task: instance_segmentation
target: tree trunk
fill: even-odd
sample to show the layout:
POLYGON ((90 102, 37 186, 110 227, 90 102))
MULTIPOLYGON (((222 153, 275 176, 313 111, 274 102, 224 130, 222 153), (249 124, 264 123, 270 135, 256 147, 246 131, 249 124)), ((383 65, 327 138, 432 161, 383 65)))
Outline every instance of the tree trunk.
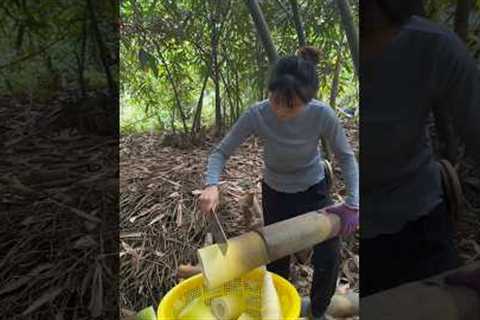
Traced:
POLYGON ((334 76, 333 78, 331 91, 330 98, 330 105, 335 111, 336 105, 336 99, 338 94, 339 86, 340 75, 342 59, 342 54, 341 50, 342 46, 340 44, 339 47, 337 51, 337 59, 335 67, 334 76))
POLYGON ((270 63, 273 64, 279 57, 275 47, 272 39, 271 34, 267 25, 261 9, 256 0, 245 0, 247 6, 253 19, 256 29, 264 48, 265 49, 270 63))
POLYGON ((469 9, 470 11, 471 4, 471 0, 458 0, 455 13, 455 31, 461 39, 465 42, 467 41, 468 35, 469 9))
POLYGON ((204 91, 205 91, 209 76, 208 77, 208 73, 205 77, 202 87, 194 117, 193 123, 192 124, 191 133, 192 139, 195 135, 195 134, 199 132, 201 125, 201 116, 203 105, 203 101, 204 91))
MULTIPOLYGON (((176 105, 180 115, 185 135, 186 134, 188 134, 188 128, 186 122, 186 117, 183 111, 180 100, 178 92, 175 81, 168 65, 163 56, 161 52, 161 48, 159 47, 157 43, 155 43, 156 48, 160 59, 165 68, 170 83, 171 83, 174 94, 176 105)), ((174 112, 173 115, 175 114, 174 112)))
POLYGON ((299 47, 302 47, 306 45, 305 33, 302 21, 299 12, 299 8, 297 0, 289 0, 292 9, 293 15, 293 19, 295 26, 298 39, 299 47))
POLYGON ((344 27, 347 37, 348 41, 353 62, 357 76, 358 78, 359 64, 359 45, 358 32, 355 26, 350 6, 347 0, 336 0, 339 10, 343 27, 344 27))
POLYGON ((87 30, 87 22, 88 12, 89 11, 85 10, 85 19, 82 24, 82 32, 81 39, 80 52, 77 54, 78 78, 79 83, 81 91, 81 97, 84 98, 86 97, 86 88, 84 75, 86 55, 87 30))
POLYGON ((220 88, 218 59, 218 55, 217 51, 218 47, 218 35, 217 28, 214 21, 212 25, 212 34, 211 38, 212 54, 212 66, 213 76, 215 95, 215 121, 216 135, 220 135, 223 131, 222 120, 221 99, 220 88))
POLYGON ((95 37, 100 52, 100 56, 105 72, 111 96, 113 97, 116 92, 116 87, 115 83, 111 74, 109 63, 108 61, 112 59, 109 55, 103 41, 101 33, 99 29, 92 0, 87 0, 88 7, 90 12, 91 19, 95 37))

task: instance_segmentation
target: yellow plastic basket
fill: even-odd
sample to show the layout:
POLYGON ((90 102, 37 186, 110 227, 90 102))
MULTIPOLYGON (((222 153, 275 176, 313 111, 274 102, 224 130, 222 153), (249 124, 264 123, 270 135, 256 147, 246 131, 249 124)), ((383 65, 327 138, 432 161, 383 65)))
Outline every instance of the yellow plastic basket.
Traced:
MULTIPOLYGON (((203 284, 203 276, 200 274, 183 281, 173 288, 165 295, 160 304, 157 311, 157 320, 177 320, 177 317, 183 308, 196 298, 201 297, 208 306, 212 299, 228 294, 233 293, 240 295, 245 300, 247 307, 246 311, 256 319, 260 320, 261 294, 261 290, 263 283, 264 269, 258 268, 238 279, 229 282, 218 288, 211 290, 207 290, 203 284)), ((301 299, 295 287, 289 282, 280 276, 272 273, 274 284, 278 293, 280 300, 284 317, 284 320, 298 320, 300 316, 301 306, 301 299)))

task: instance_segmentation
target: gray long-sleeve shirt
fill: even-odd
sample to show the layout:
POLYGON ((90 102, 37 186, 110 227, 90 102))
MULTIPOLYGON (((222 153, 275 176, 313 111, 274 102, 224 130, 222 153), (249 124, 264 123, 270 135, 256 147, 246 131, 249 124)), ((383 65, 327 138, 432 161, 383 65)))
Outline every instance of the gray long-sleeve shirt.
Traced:
POLYGON ((433 156, 432 148, 427 133, 427 122, 430 112, 435 108, 445 108, 451 115, 456 130, 466 143, 468 153, 480 159, 480 80, 477 66, 457 36, 422 18, 412 17, 402 28, 380 57, 362 63, 360 74, 360 127, 361 205, 361 238, 371 238, 381 234, 389 234, 399 232, 407 222, 416 220, 427 214, 444 199, 440 169, 433 156))
POLYGON ((223 169, 227 160, 238 146, 244 142, 252 133, 264 140, 264 180, 273 189, 281 192, 292 193, 304 191, 324 178, 324 169, 321 161, 322 157, 319 147, 319 142, 322 136, 328 142, 341 168, 347 190, 346 203, 353 206, 358 206, 358 166, 353 152, 347 140, 343 129, 333 110, 328 106, 317 100, 311 100, 295 118, 285 121, 280 121, 273 112, 268 99, 254 105, 244 112, 224 139, 220 142, 209 156, 207 170, 206 184, 217 184, 223 169))

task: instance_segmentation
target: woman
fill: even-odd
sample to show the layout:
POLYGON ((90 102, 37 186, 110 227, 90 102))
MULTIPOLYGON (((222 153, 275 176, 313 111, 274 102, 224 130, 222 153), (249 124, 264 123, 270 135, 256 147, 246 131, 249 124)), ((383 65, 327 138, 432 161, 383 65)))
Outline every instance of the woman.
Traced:
MULTIPOLYGON (((315 65, 319 58, 319 53, 314 48, 306 47, 299 50, 299 56, 282 57, 273 67, 268 85, 269 99, 260 102, 251 107, 241 116, 227 135, 216 147, 208 158, 207 185, 200 198, 201 209, 204 214, 208 214, 216 209, 219 200, 218 182, 226 161, 240 144, 253 134, 264 140, 264 179, 262 183, 262 203, 264 219, 266 225, 291 218, 300 214, 330 206, 328 212, 339 216, 342 222, 341 234, 346 235, 353 233, 358 225, 358 167, 354 155, 339 121, 331 108, 319 101, 313 99, 319 88, 319 82, 315 65), (318 146, 322 136, 328 142, 340 165, 346 184, 348 194, 344 203, 333 206, 327 190, 327 184, 318 146)), ((339 239, 336 237, 315 247, 312 259, 314 271, 311 295, 313 319, 321 319, 335 291, 337 277, 339 269, 339 239)), ((266 266, 269 270, 288 279, 289 275, 290 257, 285 257, 266 266)))
POLYGON ((362 149, 360 160, 362 171, 361 197, 362 201, 361 258, 360 296, 367 296, 412 281, 420 280, 456 267, 459 261, 455 246, 453 222, 448 212, 449 204, 447 194, 443 191, 440 167, 434 157, 427 130, 430 112, 445 111, 449 116, 456 132, 466 145, 466 152, 480 160, 479 124, 480 120, 480 78, 475 63, 460 40, 453 33, 411 13, 422 13, 421 0, 396 1, 392 0, 363 0, 359 2, 362 14, 361 25, 361 70, 360 74, 361 98, 361 127, 360 144, 362 149))

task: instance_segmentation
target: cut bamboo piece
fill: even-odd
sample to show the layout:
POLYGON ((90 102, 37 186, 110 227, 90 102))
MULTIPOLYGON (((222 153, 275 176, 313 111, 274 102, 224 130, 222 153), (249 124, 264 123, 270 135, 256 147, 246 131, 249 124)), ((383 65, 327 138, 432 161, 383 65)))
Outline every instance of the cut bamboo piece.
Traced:
POLYGON ((283 319, 283 315, 282 311, 279 297, 275 287, 271 273, 267 271, 264 276, 264 281, 261 294, 261 299, 262 303, 261 308, 261 312, 262 320, 276 320, 283 319))
POLYGON ((178 316, 178 320, 200 320, 198 319, 207 320, 217 320, 213 314, 210 307, 204 303, 203 299, 200 297, 194 300, 183 309, 178 316))
POLYGON ((177 270, 177 274, 176 275, 177 279, 184 279, 189 278, 193 276, 202 272, 202 271, 200 267, 201 266, 188 264, 186 265, 180 265, 177 270))
POLYGON ((359 314, 359 297, 358 293, 353 292, 349 292, 346 294, 335 294, 332 298, 329 306, 328 307, 326 313, 336 318, 341 318, 352 317, 359 314))
POLYGON ((247 313, 243 313, 237 320, 254 320, 254 319, 251 315, 247 313))
POLYGON ((268 263, 268 258, 266 249, 262 237, 255 232, 249 232, 237 237, 227 240, 228 249, 224 257, 219 247, 215 244, 198 250, 197 253, 206 287, 210 289, 217 287, 246 273, 258 267, 268 263))
POLYGON ((406 319, 413 320, 431 319, 440 320, 476 320, 480 319, 480 296, 474 291, 465 287, 459 286, 448 286, 443 283, 445 275, 453 272, 474 270, 480 266, 480 262, 427 279, 410 283, 365 297, 361 299, 361 318, 367 319, 400 320, 406 319))
POLYGON ((337 235, 340 229, 340 220, 337 215, 329 214, 322 214, 317 211, 313 211, 290 219, 266 226, 256 231, 249 232, 227 241, 228 249, 225 257, 217 245, 208 246, 198 250, 197 253, 204 278, 205 284, 209 289, 217 287, 242 275, 256 268, 313 246, 337 235))
POLYGON ((242 298, 236 295, 229 295, 227 296, 220 297, 212 300, 211 306, 213 314, 217 317, 218 320, 234 320, 238 318, 245 310, 245 305, 242 298))

